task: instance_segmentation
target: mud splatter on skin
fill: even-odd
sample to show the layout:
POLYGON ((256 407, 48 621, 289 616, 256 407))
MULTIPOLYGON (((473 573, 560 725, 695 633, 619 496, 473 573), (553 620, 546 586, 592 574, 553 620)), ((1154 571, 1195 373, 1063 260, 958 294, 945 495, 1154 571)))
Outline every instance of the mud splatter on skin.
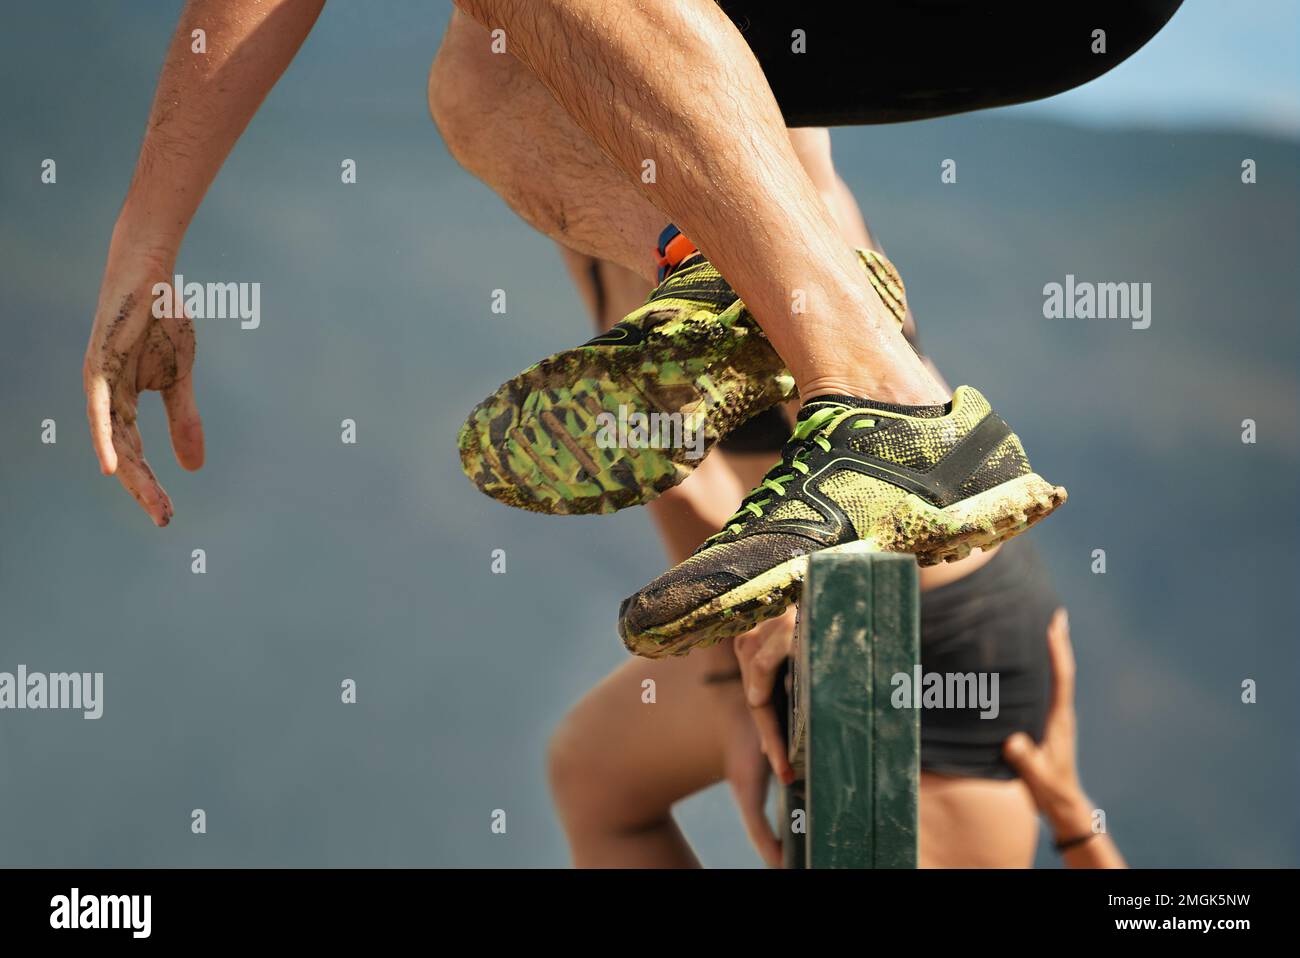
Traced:
POLYGON ((111 324, 108 333, 110 340, 116 331, 129 317, 129 315, 135 307, 135 297, 134 293, 128 293, 124 297, 119 307, 117 314, 111 324))
POLYGON ((193 332, 188 320, 178 321, 174 336, 161 322, 154 321, 147 330, 143 352, 138 368, 138 388, 143 389, 164 390, 169 388, 181 378, 181 353, 189 339, 190 347, 189 354, 193 355, 193 332))
MULTIPOLYGON (((192 320, 185 318, 165 321, 150 317, 140 345, 135 349, 121 349, 118 344, 124 333, 124 327, 138 306, 138 299, 134 293, 128 293, 122 299, 114 317, 109 323, 101 349, 100 368, 114 389, 115 406, 123 404, 116 391, 128 380, 133 351, 137 354, 133 387, 136 392, 147 390, 164 391, 182 379, 192 365, 196 349, 192 320)), ((127 415, 127 422, 134 421, 134 415, 127 415)))
POLYGON ((120 331, 129 318, 135 307, 136 301, 134 293, 128 293, 123 298, 114 317, 109 324, 100 350, 101 356, 100 364, 102 372, 112 385, 118 381, 125 370, 129 356, 126 351, 115 349, 114 345, 120 335, 120 331))

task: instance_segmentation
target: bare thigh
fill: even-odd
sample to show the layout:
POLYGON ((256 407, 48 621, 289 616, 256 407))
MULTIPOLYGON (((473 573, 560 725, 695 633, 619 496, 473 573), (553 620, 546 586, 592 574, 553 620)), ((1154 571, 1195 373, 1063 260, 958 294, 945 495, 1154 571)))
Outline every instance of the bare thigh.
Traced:
POLYGON ((749 721, 738 682, 724 677, 734 668, 734 656, 727 645, 674 660, 629 659, 589 691, 569 712, 552 738, 550 762, 552 784, 567 831, 629 831, 662 823, 675 803, 724 779, 725 739, 738 721, 749 721))

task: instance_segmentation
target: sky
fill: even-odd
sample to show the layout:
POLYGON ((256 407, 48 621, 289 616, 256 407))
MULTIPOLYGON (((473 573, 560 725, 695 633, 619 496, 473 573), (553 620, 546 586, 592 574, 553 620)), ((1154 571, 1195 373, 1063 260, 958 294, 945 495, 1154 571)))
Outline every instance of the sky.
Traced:
POLYGON ((1008 108, 1008 112, 1061 118, 1088 124, 1186 128, 1240 128, 1296 138, 1300 132, 1300 5, 1292 0, 1186 0, 1166 26, 1140 51, 1110 72, 1084 86, 1038 103, 1008 108))

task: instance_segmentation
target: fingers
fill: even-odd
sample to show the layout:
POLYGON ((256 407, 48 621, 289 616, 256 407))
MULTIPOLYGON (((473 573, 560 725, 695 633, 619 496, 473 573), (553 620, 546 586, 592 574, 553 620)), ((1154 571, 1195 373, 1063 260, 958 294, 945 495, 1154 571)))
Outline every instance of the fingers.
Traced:
POLYGON ((1057 609, 1048 627, 1047 637, 1053 677, 1051 709, 1053 713, 1067 709, 1072 710, 1074 701, 1076 664, 1069 635, 1068 612, 1062 607, 1057 609))
POLYGON ((771 635, 753 656, 746 692, 750 705, 760 705, 769 701, 779 671, 789 655, 791 634, 787 632, 778 632, 771 635))
POLYGON ((188 375, 161 392, 167 414, 172 445, 178 462, 183 468, 192 471, 198 470, 204 464, 205 452, 203 428, 194 397, 192 376, 188 375))
POLYGON ((732 779, 731 784, 744 827, 750 840, 765 863, 770 867, 779 867, 782 860, 780 841, 766 813, 767 787, 767 777, 765 773, 757 776, 748 776, 740 780, 732 779))
POLYGON ((85 386, 87 397, 87 412, 93 447, 103 475, 113 475, 117 469, 118 461, 113 442, 113 430, 111 418, 111 389, 103 374, 88 375, 85 386))
POLYGON ((113 438, 118 458, 118 465, 115 473, 121 484, 136 500, 157 526, 162 527, 167 526, 175 513, 170 498, 163 489, 143 455, 140 434, 134 422, 127 424, 115 418, 113 438))
POLYGON ((1008 763, 1018 772, 1028 768, 1032 763, 1032 757, 1037 748, 1031 737, 1025 732, 1015 732, 1005 740, 1003 746, 1003 754, 1008 763))
POLYGON ((87 412, 93 444, 103 475, 114 475, 118 466, 118 451, 115 447, 113 412, 123 413, 124 408, 134 410, 134 389, 129 399, 120 393, 135 381, 135 371, 132 347, 147 319, 148 313, 139 309, 136 295, 127 293, 119 298, 111 296, 101 302, 96 314, 83 364, 83 383, 87 398, 87 412))
POLYGON ((1075 662, 1069 639, 1068 617, 1064 608, 1059 608, 1049 624, 1047 637, 1052 670, 1052 683, 1051 700, 1044 730, 1044 742, 1052 742, 1052 747, 1063 756, 1070 755, 1073 762, 1075 730, 1075 662))
POLYGON ((751 708, 751 715, 759 735, 761 750, 767 755, 769 764, 773 772, 782 783, 788 785, 794 782, 795 775, 789 762, 787 745, 776 710, 769 704, 751 708))
POLYGON ((790 654, 793 637, 792 620, 786 616, 762 625, 737 639, 734 648, 742 673, 747 701, 751 707, 758 707, 769 703, 778 672, 790 654))
POLYGON ((787 745, 778 716, 771 705, 772 694, 780 668, 789 654, 793 633, 791 619, 783 618, 764 624, 737 639, 734 648, 741 670, 747 703, 759 734, 762 747, 774 774, 786 785, 794 781, 794 774, 789 762, 787 745))
POLYGON ((1003 754, 1006 761, 1025 782, 1032 792, 1037 795, 1043 782, 1044 775, 1039 748, 1028 734, 1017 731, 1006 739, 1003 746, 1003 754))

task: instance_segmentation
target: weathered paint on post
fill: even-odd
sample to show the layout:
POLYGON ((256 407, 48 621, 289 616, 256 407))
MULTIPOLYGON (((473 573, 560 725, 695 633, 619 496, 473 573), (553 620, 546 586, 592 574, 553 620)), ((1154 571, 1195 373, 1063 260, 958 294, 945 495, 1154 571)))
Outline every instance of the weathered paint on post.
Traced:
POLYGON ((915 560, 909 554, 863 553, 812 555, 803 591, 794 665, 790 733, 792 759, 802 780, 782 793, 786 867, 845 868, 914 868, 917 861, 917 795, 919 776, 919 711, 891 707, 892 677, 899 673, 910 676, 919 656, 919 600, 915 560), (790 810, 806 809, 807 836, 791 834, 790 810))

